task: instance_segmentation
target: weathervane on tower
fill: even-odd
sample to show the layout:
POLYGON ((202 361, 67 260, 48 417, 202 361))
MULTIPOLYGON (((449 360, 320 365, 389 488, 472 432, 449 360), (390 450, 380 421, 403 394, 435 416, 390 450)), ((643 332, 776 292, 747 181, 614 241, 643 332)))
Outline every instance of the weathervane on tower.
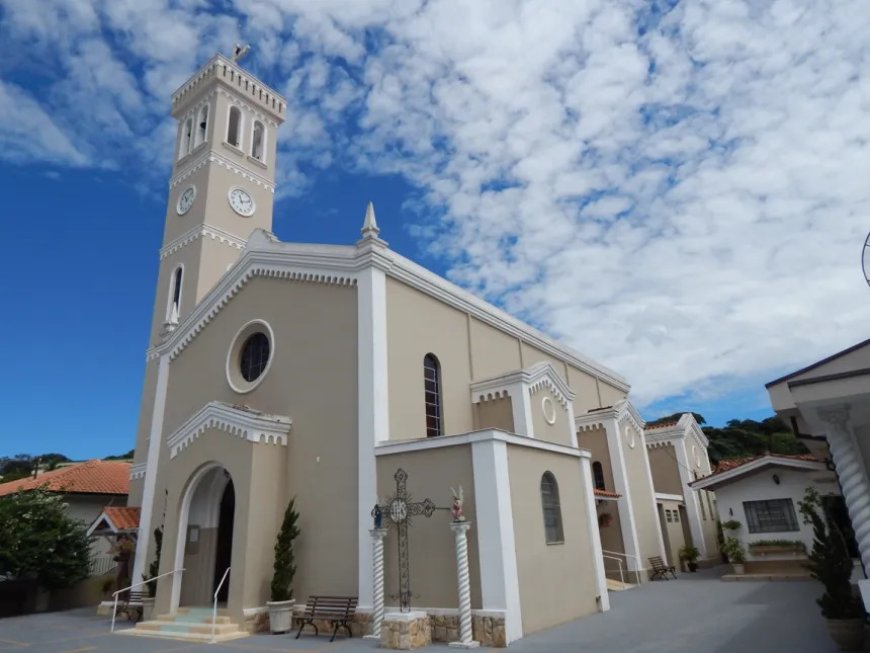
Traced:
POLYGON ((233 62, 238 63, 249 53, 250 49, 250 44, 244 44, 236 43, 233 51, 232 58, 233 62))

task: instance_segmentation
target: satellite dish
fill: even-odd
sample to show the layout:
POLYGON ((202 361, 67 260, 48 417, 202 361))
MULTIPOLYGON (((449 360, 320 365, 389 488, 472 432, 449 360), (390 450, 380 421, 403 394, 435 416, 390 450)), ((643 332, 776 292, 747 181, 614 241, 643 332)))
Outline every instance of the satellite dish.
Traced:
POLYGON ((868 234, 863 247, 862 254, 862 267, 865 279, 870 286, 870 234, 868 234))

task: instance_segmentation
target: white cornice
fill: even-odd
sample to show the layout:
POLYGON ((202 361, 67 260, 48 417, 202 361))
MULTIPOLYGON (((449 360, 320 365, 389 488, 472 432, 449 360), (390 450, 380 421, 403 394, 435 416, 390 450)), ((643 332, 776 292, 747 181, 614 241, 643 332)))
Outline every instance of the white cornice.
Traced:
POLYGON ((675 494, 663 493, 655 492, 655 499, 658 500, 666 501, 683 502, 685 497, 679 494, 675 494))
POLYGON ((550 363, 546 362, 540 362, 527 368, 514 371, 470 384, 472 404, 484 401, 511 395, 511 389, 521 385, 531 396, 544 387, 549 388, 563 407, 567 409, 569 403, 574 401, 575 394, 571 388, 564 382, 550 363))
POLYGON ((248 113, 252 114, 258 119, 269 124, 272 128, 276 128, 280 125, 271 115, 267 115, 262 109, 251 104, 235 93, 231 93, 227 90, 223 88, 218 88, 217 92, 227 98, 230 103, 245 109, 248 113))
POLYGON ((636 429, 639 434, 643 434, 645 422, 639 414, 631 402, 627 399, 623 399, 616 403, 614 407, 616 411, 616 418, 618 423, 623 423, 627 422, 636 429))
POLYGON ((273 181, 268 179, 249 169, 241 167, 234 162, 212 149, 206 149, 203 153, 186 162, 170 180, 169 185, 170 190, 188 178, 204 166, 212 163, 231 171, 249 181, 274 193, 275 187, 273 181))
POLYGON ((266 443, 287 445, 287 435, 291 429, 292 421, 289 417, 265 414, 217 401, 211 401, 193 415, 167 439, 167 444, 170 449, 170 458, 174 458, 181 451, 208 429, 218 429, 255 443, 266 443))
POLYGON ((375 455, 378 456, 466 445, 493 440, 503 442, 508 444, 580 458, 591 458, 591 453, 587 450, 581 449, 509 433, 495 429, 489 429, 462 434, 440 436, 409 440, 390 441, 382 443, 375 447, 375 455))
POLYGON ((144 462, 131 465, 130 470, 130 480, 136 480, 140 478, 144 478, 146 472, 147 466, 147 462, 144 462))
POLYGON ((822 462, 780 457, 773 455, 767 455, 726 471, 714 474, 690 483, 689 486, 695 490, 713 488, 733 482, 742 477, 769 466, 782 467, 800 471, 826 471, 826 466, 822 462))
POLYGON ((648 446, 668 444, 672 444, 680 440, 684 441, 691 435, 696 439, 698 444, 706 450, 709 445, 708 439, 694 418, 690 413, 684 413, 674 425, 663 428, 653 428, 645 430, 645 435, 648 446))
POLYGON ((197 226, 176 238, 162 248, 159 253, 160 259, 162 260, 187 245, 202 237, 206 236, 212 239, 240 250, 244 249, 246 245, 246 241, 219 228, 204 224, 197 226))

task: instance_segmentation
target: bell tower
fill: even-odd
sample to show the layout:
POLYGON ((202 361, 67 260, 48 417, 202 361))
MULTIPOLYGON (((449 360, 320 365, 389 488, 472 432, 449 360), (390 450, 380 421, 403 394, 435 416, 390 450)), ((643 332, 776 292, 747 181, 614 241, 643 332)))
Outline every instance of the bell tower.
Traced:
POLYGON ((149 345, 154 346, 196 306, 237 259, 249 236, 256 227, 271 231, 273 206, 277 131, 285 117, 286 99, 242 69, 236 60, 217 54, 172 95, 172 116, 177 120, 177 134, 167 206, 153 319, 149 345))

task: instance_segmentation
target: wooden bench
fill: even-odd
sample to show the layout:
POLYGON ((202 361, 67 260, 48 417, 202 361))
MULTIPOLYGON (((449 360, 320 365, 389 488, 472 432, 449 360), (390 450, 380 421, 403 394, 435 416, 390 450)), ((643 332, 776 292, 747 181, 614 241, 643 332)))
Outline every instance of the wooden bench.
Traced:
POLYGON ((127 599, 121 598, 124 595, 119 595, 117 614, 126 614, 128 620, 133 621, 139 621, 143 615, 143 608, 142 603, 146 593, 139 591, 131 591, 127 593, 127 599))
POLYGON ((333 631, 330 642, 334 641, 339 628, 343 628, 347 631, 348 637, 353 637, 349 623, 354 617, 359 597, 335 596, 309 596, 306 605, 304 613, 300 618, 300 624, 296 639, 300 637, 305 626, 310 625, 315 629, 315 636, 319 634, 319 630, 314 620, 326 621, 333 625, 333 631))
POLYGON ((665 564, 660 556, 653 556, 648 559, 650 563, 652 573, 651 580, 661 579, 668 580, 667 575, 669 573, 676 579, 675 567, 665 564))

